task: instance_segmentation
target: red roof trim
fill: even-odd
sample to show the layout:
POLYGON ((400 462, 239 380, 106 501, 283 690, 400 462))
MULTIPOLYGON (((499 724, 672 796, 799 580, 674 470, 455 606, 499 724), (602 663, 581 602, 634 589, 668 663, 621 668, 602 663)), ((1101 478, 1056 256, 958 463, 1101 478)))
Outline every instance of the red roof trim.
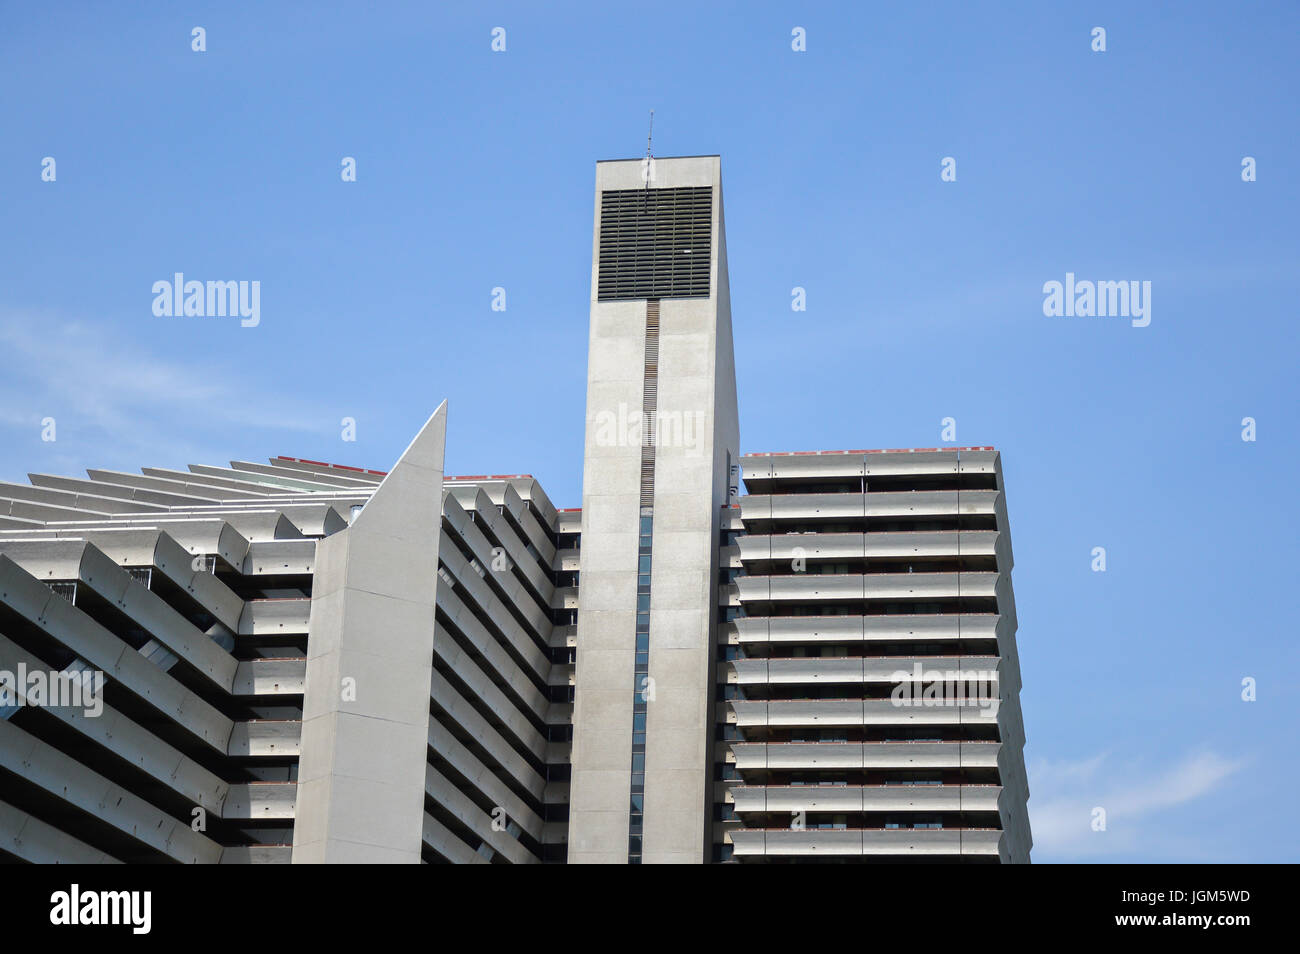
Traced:
POLYGON ((836 455, 899 453, 925 453, 955 451, 996 451, 995 446, 968 446, 964 447, 895 448, 889 449, 820 450, 816 451, 776 452, 759 452, 743 454, 741 458, 799 456, 836 455))
POLYGON ((387 476, 387 471, 371 470, 352 466, 299 458, 279 454, 275 459, 306 464, 325 468, 342 470, 359 473, 365 473, 380 476, 387 476))

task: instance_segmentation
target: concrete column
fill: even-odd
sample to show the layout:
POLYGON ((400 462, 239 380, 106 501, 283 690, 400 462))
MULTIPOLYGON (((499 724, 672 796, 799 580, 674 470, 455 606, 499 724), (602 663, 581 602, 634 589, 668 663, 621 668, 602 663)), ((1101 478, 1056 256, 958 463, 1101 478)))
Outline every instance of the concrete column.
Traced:
POLYGON ((422 429, 349 527, 319 541, 313 587, 293 855, 294 863, 419 863, 421 849, 443 478, 446 408, 445 401, 422 429))
MULTIPOLYGON (((659 302, 655 463, 648 675, 654 696, 647 702, 642 857, 643 862, 704 862, 711 838, 712 703, 718 532, 727 490, 727 459, 738 462, 738 430, 718 156, 656 159, 649 189, 711 189, 708 295, 652 294, 659 302)), ((569 843, 569 862, 624 863, 628 855, 642 447, 634 428, 630 436, 625 423, 642 416, 646 387, 647 299, 600 299, 601 193, 646 188, 641 159, 598 163, 592 283, 569 843)), ((659 250, 661 272, 704 251, 682 242, 659 250)))

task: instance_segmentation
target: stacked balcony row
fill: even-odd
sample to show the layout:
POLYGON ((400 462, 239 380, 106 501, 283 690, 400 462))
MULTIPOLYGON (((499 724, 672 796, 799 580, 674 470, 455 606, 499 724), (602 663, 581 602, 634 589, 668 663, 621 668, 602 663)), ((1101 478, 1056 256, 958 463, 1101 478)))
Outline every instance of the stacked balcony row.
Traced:
POLYGON ((997 861, 1008 850, 1000 829, 1008 804, 1001 778, 1020 754, 1015 744, 1007 746, 1004 702, 1019 690, 1009 573, 1012 562, 997 453, 990 448, 949 450, 755 455, 742 459, 747 494, 728 512, 720 559, 728 580, 720 592, 719 683, 721 838, 738 860, 811 860, 824 855, 900 860, 910 857, 997 861))
POLYGON ((100 711, 28 698, 5 711, 0 722, 0 772, 5 779, 0 818, 0 851, 17 860, 228 862, 289 860, 304 678, 308 599, 270 599, 263 594, 292 587, 287 576, 263 577, 256 567, 264 541, 250 541, 220 519, 171 524, 169 530, 95 527, 0 532, 0 670, 72 674, 89 670, 105 673, 100 711))
MULTIPOLYGON (((33 474, 31 486, 0 484, 0 671, 104 672, 103 713, 50 705, 22 691, 0 714, 0 854, 14 861, 288 862, 292 856, 294 810, 317 539, 345 528, 383 478, 383 473, 279 457, 268 464, 193 465, 188 473, 148 467, 140 474, 92 470, 85 479, 33 474)), ((558 514, 530 477, 446 479, 431 695, 424 838, 425 861, 528 863, 563 850, 573 652, 551 628, 556 608, 573 603, 575 589, 556 585, 558 514)))

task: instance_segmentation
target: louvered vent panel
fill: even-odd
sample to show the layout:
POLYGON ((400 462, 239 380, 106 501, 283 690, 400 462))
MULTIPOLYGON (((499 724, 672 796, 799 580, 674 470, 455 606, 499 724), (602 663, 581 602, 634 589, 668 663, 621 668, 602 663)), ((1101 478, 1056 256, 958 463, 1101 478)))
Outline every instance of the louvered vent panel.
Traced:
POLYGON ((640 503, 642 507, 653 507, 654 466, 653 449, 648 447, 642 447, 640 491, 640 503))
POLYGON ((712 203, 710 186, 682 188, 614 190, 602 192, 598 265, 598 300, 703 297, 709 296, 712 203))
POLYGON ((645 352, 642 411, 646 429, 641 450, 641 475, 640 490, 641 506, 646 507, 653 506, 653 491, 655 456, 655 448, 657 440, 657 377, 660 321, 660 307, 658 299, 647 301, 646 314, 645 352))

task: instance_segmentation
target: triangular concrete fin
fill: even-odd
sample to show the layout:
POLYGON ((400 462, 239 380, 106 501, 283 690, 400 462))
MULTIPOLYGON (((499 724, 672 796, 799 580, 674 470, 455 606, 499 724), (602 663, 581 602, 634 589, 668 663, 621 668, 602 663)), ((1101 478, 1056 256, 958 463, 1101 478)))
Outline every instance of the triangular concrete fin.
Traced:
POLYGON ((435 501, 441 506, 441 487, 444 467, 447 403, 445 399, 426 422, 375 490, 370 498, 353 522, 354 527, 362 523, 369 512, 385 508, 389 497, 400 492, 397 487, 404 485, 409 487, 411 478, 430 483, 437 482, 435 501))

